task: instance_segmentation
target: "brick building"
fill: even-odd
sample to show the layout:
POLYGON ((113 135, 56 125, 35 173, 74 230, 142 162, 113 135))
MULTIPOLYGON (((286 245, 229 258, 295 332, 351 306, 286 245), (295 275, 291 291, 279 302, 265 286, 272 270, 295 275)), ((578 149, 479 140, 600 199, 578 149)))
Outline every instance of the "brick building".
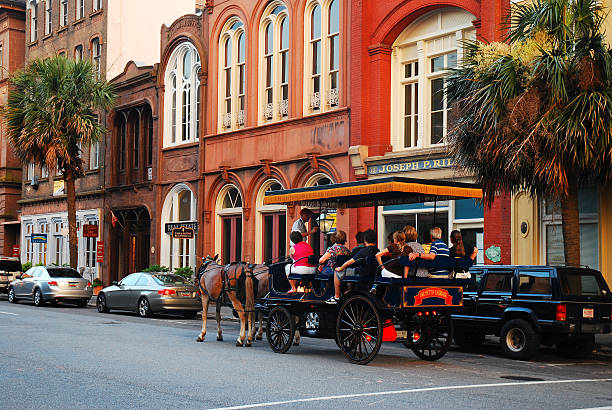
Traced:
MULTIPOLYGON (((12 255, 12 247, 19 243, 18 201, 21 194, 21 165, 14 155, 8 143, 4 121, 0 123, 0 255, 12 255)), ((0 0, 0 105, 6 104, 8 96, 9 80, 9 75, 23 66, 25 55, 25 0, 0 0)))
MULTIPOLYGON (((109 79, 121 74, 129 60, 138 61, 140 65, 153 64, 159 60, 160 25, 195 9, 194 0, 173 0, 170 8, 166 1, 156 0, 27 0, 26 34, 25 39, 26 61, 58 54, 77 59, 87 58, 91 60, 102 78, 109 79)), ((24 171, 21 206, 21 260, 34 263, 55 264, 68 264, 67 227, 66 205, 62 177, 54 170, 41 169, 30 165, 24 171), (46 244, 32 244, 30 238, 33 233, 45 233, 49 236, 46 244)), ((96 241, 103 240, 100 228, 98 238, 83 238, 80 227, 85 224, 101 225, 108 216, 105 212, 104 201, 105 188, 107 184, 104 159, 108 157, 105 142, 100 141, 88 147, 82 147, 82 155, 85 165, 86 176, 76 182, 79 261, 78 266, 85 269, 85 276, 91 278, 101 275, 101 268, 96 261, 96 241)), ((101 121, 109 128, 105 113, 100 114, 101 121)))
MULTIPOLYGON (((469 177, 453 166, 453 160, 447 155, 446 134, 450 110, 443 95, 445 68, 455 66, 462 58, 462 40, 477 38, 490 41, 500 41, 502 22, 509 9, 509 0, 477 1, 438 1, 434 0, 386 1, 365 0, 361 2, 351 2, 351 41, 350 60, 352 77, 350 83, 351 133, 351 164, 355 179, 375 178, 393 175, 430 179, 470 181, 469 177)), ((508 198, 500 198, 491 209, 483 209, 472 200, 467 200, 414 204, 407 206, 387 206, 378 210, 379 242, 383 243, 387 234, 408 224, 414 225, 421 235, 433 225, 443 227, 445 241, 452 229, 461 229, 466 241, 478 246, 481 251, 478 257, 479 262, 486 261, 483 250, 492 245, 502 246, 502 261, 510 263, 510 232, 498 229, 501 220, 510 220, 510 210, 508 198)), ((371 209, 362 209, 351 214, 351 226, 371 226, 374 215, 371 209)))

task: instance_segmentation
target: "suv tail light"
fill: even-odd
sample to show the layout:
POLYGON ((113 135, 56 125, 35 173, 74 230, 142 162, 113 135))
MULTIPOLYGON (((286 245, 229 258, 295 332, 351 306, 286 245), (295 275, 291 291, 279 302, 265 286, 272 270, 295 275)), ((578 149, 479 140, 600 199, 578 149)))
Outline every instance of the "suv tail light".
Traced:
POLYGON ((565 321, 566 319, 566 305, 564 304, 558 304, 556 308, 556 320, 559 321, 565 321))
POLYGON ((92 287, 91 281, 90 283, 88 280, 87 287, 92 287))
POLYGON ((56 286, 57 288, 58 284, 57 281, 49 281, 48 284, 50 286, 56 286))
POLYGON ((176 291, 172 289, 166 289, 162 290, 158 290, 158 294, 165 296, 172 295, 176 294, 176 291))

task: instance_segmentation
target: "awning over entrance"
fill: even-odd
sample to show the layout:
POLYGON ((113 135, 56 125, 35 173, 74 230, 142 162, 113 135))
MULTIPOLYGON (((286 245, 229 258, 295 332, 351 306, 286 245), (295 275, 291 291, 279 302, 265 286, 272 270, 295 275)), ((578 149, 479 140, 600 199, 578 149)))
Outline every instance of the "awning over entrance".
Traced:
POLYGON ((384 178, 326 185, 312 187, 266 192, 264 200, 264 205, 293 203, 303 206, 333 208, 350 208, 449 200, 476 198, 482 198, 482 190, 478 185, 474 184, 400 177, 388 177, 384 178))

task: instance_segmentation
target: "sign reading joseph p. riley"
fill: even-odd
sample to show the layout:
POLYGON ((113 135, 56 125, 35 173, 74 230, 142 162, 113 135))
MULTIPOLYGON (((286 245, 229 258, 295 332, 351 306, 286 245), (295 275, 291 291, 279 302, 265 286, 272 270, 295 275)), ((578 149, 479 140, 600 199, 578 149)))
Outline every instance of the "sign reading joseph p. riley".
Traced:
POLYGON ((186 222, 166 223, 165 226, 165 233, 171 235, 174 229, 178 229, 183 227, 193 229, 193 231, 197 233, 198 231, 198 222, 196 221, 184 221, 186 222))
POLYGON ((455 163, 453 158, 441 158, 439 159, 434 159, 414 161, 403 161, 378 165, 374 165, 368 166, 368 175, 372 175, 403 172, 412 171, 432 169, 452 167, 455 163))

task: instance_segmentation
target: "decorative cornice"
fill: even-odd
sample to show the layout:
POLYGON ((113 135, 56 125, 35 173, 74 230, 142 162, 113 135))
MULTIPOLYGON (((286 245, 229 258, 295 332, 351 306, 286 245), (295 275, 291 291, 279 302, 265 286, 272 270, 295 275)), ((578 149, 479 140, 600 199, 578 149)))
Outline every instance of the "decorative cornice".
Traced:
POLYGON ((376 44, 368 47, 368 54, 371 56, 382 54, 385 55, 391 55, 392 51, 392 47, 388 45, 384 44, 376 44))

